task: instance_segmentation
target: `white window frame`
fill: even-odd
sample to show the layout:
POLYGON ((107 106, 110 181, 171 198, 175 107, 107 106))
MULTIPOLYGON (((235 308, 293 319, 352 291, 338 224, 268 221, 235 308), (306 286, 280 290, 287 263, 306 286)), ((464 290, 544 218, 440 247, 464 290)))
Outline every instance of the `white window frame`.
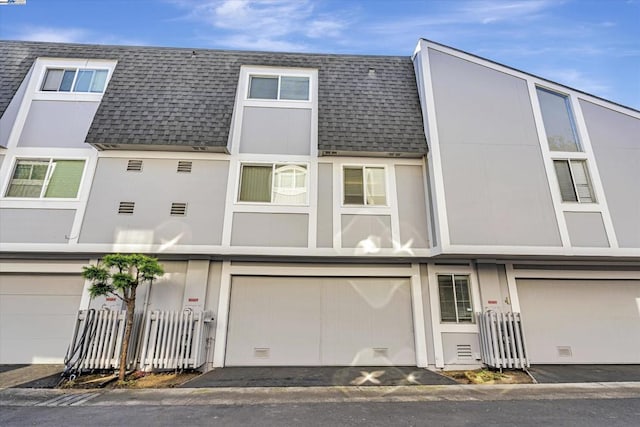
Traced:
POLYGON ((236 197, 236 204, 243 205, 281 206, 286 206, 305 207, 309 206, 309 197, 310 187, 309 183, 310 179, 310 165, 305 162, 259 162, 246 161, 240 162, 240 166, 238 169, 238 173, 236 197), (281 167, 295 167, 304 168, 306 171, 305 199, 304 203, 297 204, 285 203, 278 203, 273 201, 274 190, 276 182, 276 170, 281 167), (244 201, 240 200, 240 195, 242 188, 242 179, 244 166, 258 166, 260 167, 271 166, 272 170, 272 174, 270 194, 271 201, 267 202, 251 201, 244 201))
POLYGON ((553 156, 551 157, 554 173, 556 173, 556 180, 558 183, 557 190, 559 194, 559 200, 564 204, 571 204, 594 205, 598 205, 598 198, 594 187, 588 160, 585 156, 575 156, 567 157, 553 156), (575 201, 567 201, 563 200, 559 181, 555 167, 555 161, 563 161, 568 162, 569 170, 573 186, 574 194, 577 200, 575 201), (592 201, 581 201, 576 183, 572 162, 583 162, 586 168, 586 176, 590 191, 592 195, 592 201))
POLYGON ((2 189, 2 200, 7 201, 44 201, 49 202, 72 201, 76 201, 80 200, 82 190, 85 177, 86 176, 89 162, 89 158, 81 158, 61 156, 50 157, 42 156, 33 157, 23 156, 16 156, 12 162, 6 182, 2 189), (39 197, 20 197, 6 196, 13 180, 13 176, 17 166, 20 161, 48 161, 48 165, 44 180, 39 197), (53 165, 53 161, 65 161, 63 160, 76 161, 83 161, 84 165, 76 193, 76 196, 72 198, 64 198, 44 197, 54 170, 53 165))
POLYGON ((105 92, 107 85, 110 69, 105 67, 99 68, 63 67, 50 66, 45 68, 43 76, 40 82, 40 85, 38 91, 44 93, 78 93, 101 94, 105 92), (98 92, 92 91, 76 91, 75 88, 80 70, 81 71, 93 71, 89 87, 91 87, 95 77, 96 71, 107 71, 107 76, 102 91, 98 92), (71 83, 71 87, 69 91, 60 91, 59 87, 55 90, 43 90, 47 75, 50 70, 62 70, 63 74, 68 71, 74 71, 74 76, 71 83))
POLYGON ((306 103, 311 102, 312 92, 312 80, 311 76, 305 73, 274 73, 252 72, 248 72, 246 95, 246 100, 272 102, 283 102, 306 103), (281 99, 281 81, 283 77, 291 77, 306 78, 308 82, 308 98, 299 100, 293 99, 281 99), (264 78, 277 78, 278 83, 276 97, 275 99, 267 98, 254 98, 250 97, 250 93, 252 80, 253 77, 264 78))
POLYGON ((437 288, 439 312, 440 324, 470 325, 476 325, 476 317, 474 307, 472 283, 471 274, 449 273, 440 272, 435 274, 436 280, 435 285, 437 288), (447 276, 451 277, 453 285, 453 297, 456 320, 454 321, 446 321, 442 319, 442 302, 440 296, 440 287, 438 278, 441 276, 447 276), (460 321, 460 318, 457 303, 457 298, 455 290, 455 280, 456 276, 461 277, 467 277, 467 282, 468 294, 471 311, 471 322, 464 321, 460 321))
POLYGON ((372 164, 342 164, 340 169, 341 175, 341 206, 344 208, 386 208, 390 207, 389 192, 389 172, 386 165, 372 164), (360 168, 363 172, 363 192, 364 204, 345 204, 345 190, 344 171, 348 168, 360 168), (384 177, 385 204, 368 204, 366 191, 367 187, 367 180, 365 170, 368 168, 383 169, 384 177))
POLYGON ((107 89, 118 61, 113 60, 91 59, 73 59, 51 58, 42 57, 37 59, 34 65, 32 83, 30 83, 32 96, 32 100, 45 100, 94 101, 100 101, 107 89), (78 70, 108 70, 103 92, 74 92, 73 88, 78 75, 78 70), (72 85, 72 90, 68 92, 52 91, 42 91, 47 71, 51 69, 75 69, 76 71, 72 85))
POLYGON ((558 153, 585 153, 585 148, 581 139, 576 120, 576 116, 573 110, 571 98, 569 94, 540 85, 536 84, 535 86, 538 103, 541 115, 542 125, 545 129, 545 138, 549 152, 553 154, 558 153), (538 93, 538 89, 564 98, 565 107, 568 115, 570 124, 577 148, 577 151, 571 151, 553 150, 549 144, 547 130, 544 121, 544 114, 538 93))

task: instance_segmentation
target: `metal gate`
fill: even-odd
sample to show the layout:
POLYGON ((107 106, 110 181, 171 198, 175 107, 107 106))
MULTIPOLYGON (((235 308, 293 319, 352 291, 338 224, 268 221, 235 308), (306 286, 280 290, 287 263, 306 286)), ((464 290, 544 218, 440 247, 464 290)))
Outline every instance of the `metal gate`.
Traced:
POLYGON ((491 367, 498 368, 509 368, 524 369, 529 367, 530 365, 526 349, 524 333, 520 313, 500 313, 493 311, 487 311, 483 313, 476 313, 479 320, 481 344, 482 359, 485 364, 491 367))

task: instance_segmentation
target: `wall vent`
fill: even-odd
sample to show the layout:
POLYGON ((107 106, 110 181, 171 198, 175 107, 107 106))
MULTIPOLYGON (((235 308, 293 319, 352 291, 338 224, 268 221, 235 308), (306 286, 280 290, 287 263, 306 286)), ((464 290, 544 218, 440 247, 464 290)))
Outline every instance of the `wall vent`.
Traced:
POLYGON ((373 348, 373 353, 374 357, 388 357, 388 348, 373 348))
POLYGON ((135 202, 124 202, 124 201, 119 203, 118 212, 118 214, 133 214, 134 210, 135 202))
POLYGON ((187 205, 186 203, 175 203, 175 202, 171 204, 170 215, 175 216, 184 216, 186 215, 186 211, 187 205))
POLYGON ((127 167, 126 171, 141 171, 142 169, 143 161, 141 160, 128 160, 127 167))
POLYGON ((572 357, 572 348, 569 346, 558 346, 557 348, 558 356, 561 357, 572 357))
POLYGON ((474 358, 472 350, 471 345, 467 344, 459 344, 456 346, 457 352, 457 358, 460 359, 472 359, 474 358))
POLYGON ((191 173, 192 169, 192 162, 190 161, 178 161, 177 170, 177 172, 186 173, 191 173))
POLYGON ((269 358, 270 353, 270 349, 268 348, 254 348, 254 357, 264 359, 269 358))

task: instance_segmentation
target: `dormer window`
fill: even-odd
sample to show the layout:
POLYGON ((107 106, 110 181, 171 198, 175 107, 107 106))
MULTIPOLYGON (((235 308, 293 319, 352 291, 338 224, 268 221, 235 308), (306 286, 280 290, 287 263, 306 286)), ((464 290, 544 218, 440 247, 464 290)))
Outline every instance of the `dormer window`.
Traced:
POLYGON ((250 78, 248 98, 251 99, 274 100, 283 100, 308 101, 310 92, 309 77, 297 76, 271 75, 251 75, 250 78))
POLYGON ((59 68, 47 68, 41 89, 41 91, 48 92, 73 92, 96 93, 103 93, 105 88, 109 70, 103 69, 60 68, 59 68))

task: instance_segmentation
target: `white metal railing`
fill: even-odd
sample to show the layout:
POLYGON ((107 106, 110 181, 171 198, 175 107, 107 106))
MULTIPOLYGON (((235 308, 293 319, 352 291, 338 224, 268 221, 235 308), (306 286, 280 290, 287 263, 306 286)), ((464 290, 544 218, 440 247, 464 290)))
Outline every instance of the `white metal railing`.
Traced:
POLYGON ((493 311, 488 311, 481 313, 476 313, 479 320, 481 344, 482 359, 485 364, 491 367, 498 368, 506 368, 525 369, 530 367, 520 313, 500 313, 493 311))
POLYGON ((205 341, 208 334, 210 319, 209 313, 197 312, 187 309, 182 311, 152 311, 147 314, 141 346, 140 369, 145 371, 158 370, 193 369, 200 367, 205 363, 206 348, 205 341))
MULTIPOLYGON (((119 358, 124 336, 126 311, 100 309, 102 310, 79 310, 71 344, 68 351, 66 363, 70 368, 72 364, 74 369, 79 371, 99 369, 117 369, 119 365, 119 358)), ((141 323, 142 313, 135 313, 134 322, 127 360, 127 369, 131 368, 135 363, 137 340, 141 323)))

